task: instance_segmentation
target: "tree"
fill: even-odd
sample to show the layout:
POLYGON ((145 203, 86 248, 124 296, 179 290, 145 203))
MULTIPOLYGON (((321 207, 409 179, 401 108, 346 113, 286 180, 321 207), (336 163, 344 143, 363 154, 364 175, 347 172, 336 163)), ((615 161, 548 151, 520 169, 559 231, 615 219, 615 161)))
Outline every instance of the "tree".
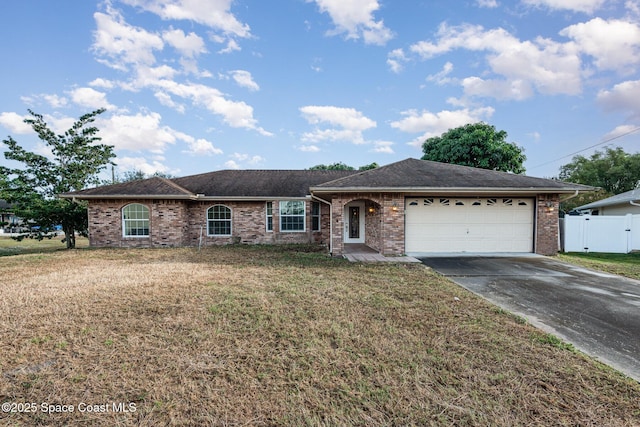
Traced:
MULTIPOLYGON (((356 170, 354 167, 347 165, 342 162, 338 162, 333 164, 328 165, 320 164, 309 168, 309 170, 356 170)), ((375 162, 367 165, 360 166, 357 170, 362 171, 378 168, 380 166, 375 162)))
POLYGON ((75 232, 86 235, 88 227, 86 204, 79 203, 71 200, 57 198, 59 194, 79 190, 100 183, 98 175, 111 161, 115 156, 112 146, 97 143, 102 139, 97 136, 98 128, 89 125, 106 109, 99 109, 82 116, 62 135, 56 135, 48 126, 41 115, 28 110, 32 118, 24 119, 51 151, 51 155, 47 156, 27 151, 10 136, 2 142, 8 147, 4 154, 6 159, 24 164, 22 168, 0 167, 0 197, 13 205, 17 216, 22 218, 34 229, 34 237, 41 239, 57 226, 61 226, 64 233, 67 248, 75 248, 75 232))
POLYGON ((355 170, 355 168, 347 165, 341 162, 338 162, 333 164, 329 165, 320 164, 309 168, 309 170, 355 170))
POLYGON ((611 195, 619 194, 634 189, 640 177, 640 153, 631 155, 625 152, 619 147, 614 148, 606 148, 604 152, 597 151, 588 158, 579 155, 574 157, 570 163, 561 166, 559 176, 560 180, 581 184, 599 187, 611 195))
POLYGON ((511 172, 519 174, 525 171, 523 164, 526 159, 522 148, 513 143, 506 142, 507 132, 502 130, 497 132, 494 126, 481 122, 452 129, 438 137, 433 137, 426 140, 422 146, 424 154, 422 159, 500 171, 511 172))
POLYGON ((562 204, 562 210, 569 211, 583 205, 634 189, 640 178, 640 153, 631 155, 623 151, 621 147, 606 148, 604 152, 597 151, 588 158, 580 155, 573 157, 571 162, 560 167, 559 180, 598 187, 602 189, 598 191, 587 193, 571 199, 562 204))

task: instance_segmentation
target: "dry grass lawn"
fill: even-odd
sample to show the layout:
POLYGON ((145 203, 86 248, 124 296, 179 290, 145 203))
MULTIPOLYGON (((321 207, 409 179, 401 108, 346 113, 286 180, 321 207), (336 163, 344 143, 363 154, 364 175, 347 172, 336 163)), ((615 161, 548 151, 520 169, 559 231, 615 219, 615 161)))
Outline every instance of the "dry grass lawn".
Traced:
POLYGON ((298 247, 241 247, 147 250, 82 250, 0 257, 0 400, 10 412, 0 412, 0 425, 24 426, 104 426, 379 425, 493 426, 497 425, 640 426, 640 384, 584 356, 518 318, 491 305, 420 266, 352 264, 298 247), (66 408, 47 405, 73 405, 74 413, 55 412, 66 408))

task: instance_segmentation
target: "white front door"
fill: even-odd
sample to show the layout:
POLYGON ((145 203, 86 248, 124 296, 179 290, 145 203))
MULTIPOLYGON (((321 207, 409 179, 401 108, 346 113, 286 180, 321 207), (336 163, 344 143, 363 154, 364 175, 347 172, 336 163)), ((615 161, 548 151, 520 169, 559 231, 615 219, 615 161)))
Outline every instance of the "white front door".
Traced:
POLYGON ((345 206, 344 216, 345 220, 344 239, 344 243, 365 243, 365 222, 364 213, 365 209, 364 202, 351 202, 345 206))

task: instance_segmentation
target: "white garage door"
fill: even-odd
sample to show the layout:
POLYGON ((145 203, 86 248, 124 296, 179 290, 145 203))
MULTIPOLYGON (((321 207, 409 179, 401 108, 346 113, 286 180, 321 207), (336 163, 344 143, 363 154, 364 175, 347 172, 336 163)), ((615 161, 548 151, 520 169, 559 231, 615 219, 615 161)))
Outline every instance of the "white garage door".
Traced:
POLYGON ((411 253, 456 252, 533 252, 534 216, 534 200, 526 198, 469 198, 419 197, 421 198, 406 198, 406 217, 405 252, 411 253))

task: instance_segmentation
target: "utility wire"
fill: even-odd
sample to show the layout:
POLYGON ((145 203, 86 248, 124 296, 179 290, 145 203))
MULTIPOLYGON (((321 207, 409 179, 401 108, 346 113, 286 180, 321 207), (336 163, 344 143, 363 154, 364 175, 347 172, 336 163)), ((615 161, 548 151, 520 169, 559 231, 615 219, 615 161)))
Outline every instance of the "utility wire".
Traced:
POLYGON ((570 157, 598 146, 606 144, 612 141, 638 131, 640 130, 640 127, 638 127, 619 135, 615 136, 596 144, 590 146, 575 152, 544 163, 526 169, 529 170, 538 168, 549 164, 554 163, 565 158, 570 157))

